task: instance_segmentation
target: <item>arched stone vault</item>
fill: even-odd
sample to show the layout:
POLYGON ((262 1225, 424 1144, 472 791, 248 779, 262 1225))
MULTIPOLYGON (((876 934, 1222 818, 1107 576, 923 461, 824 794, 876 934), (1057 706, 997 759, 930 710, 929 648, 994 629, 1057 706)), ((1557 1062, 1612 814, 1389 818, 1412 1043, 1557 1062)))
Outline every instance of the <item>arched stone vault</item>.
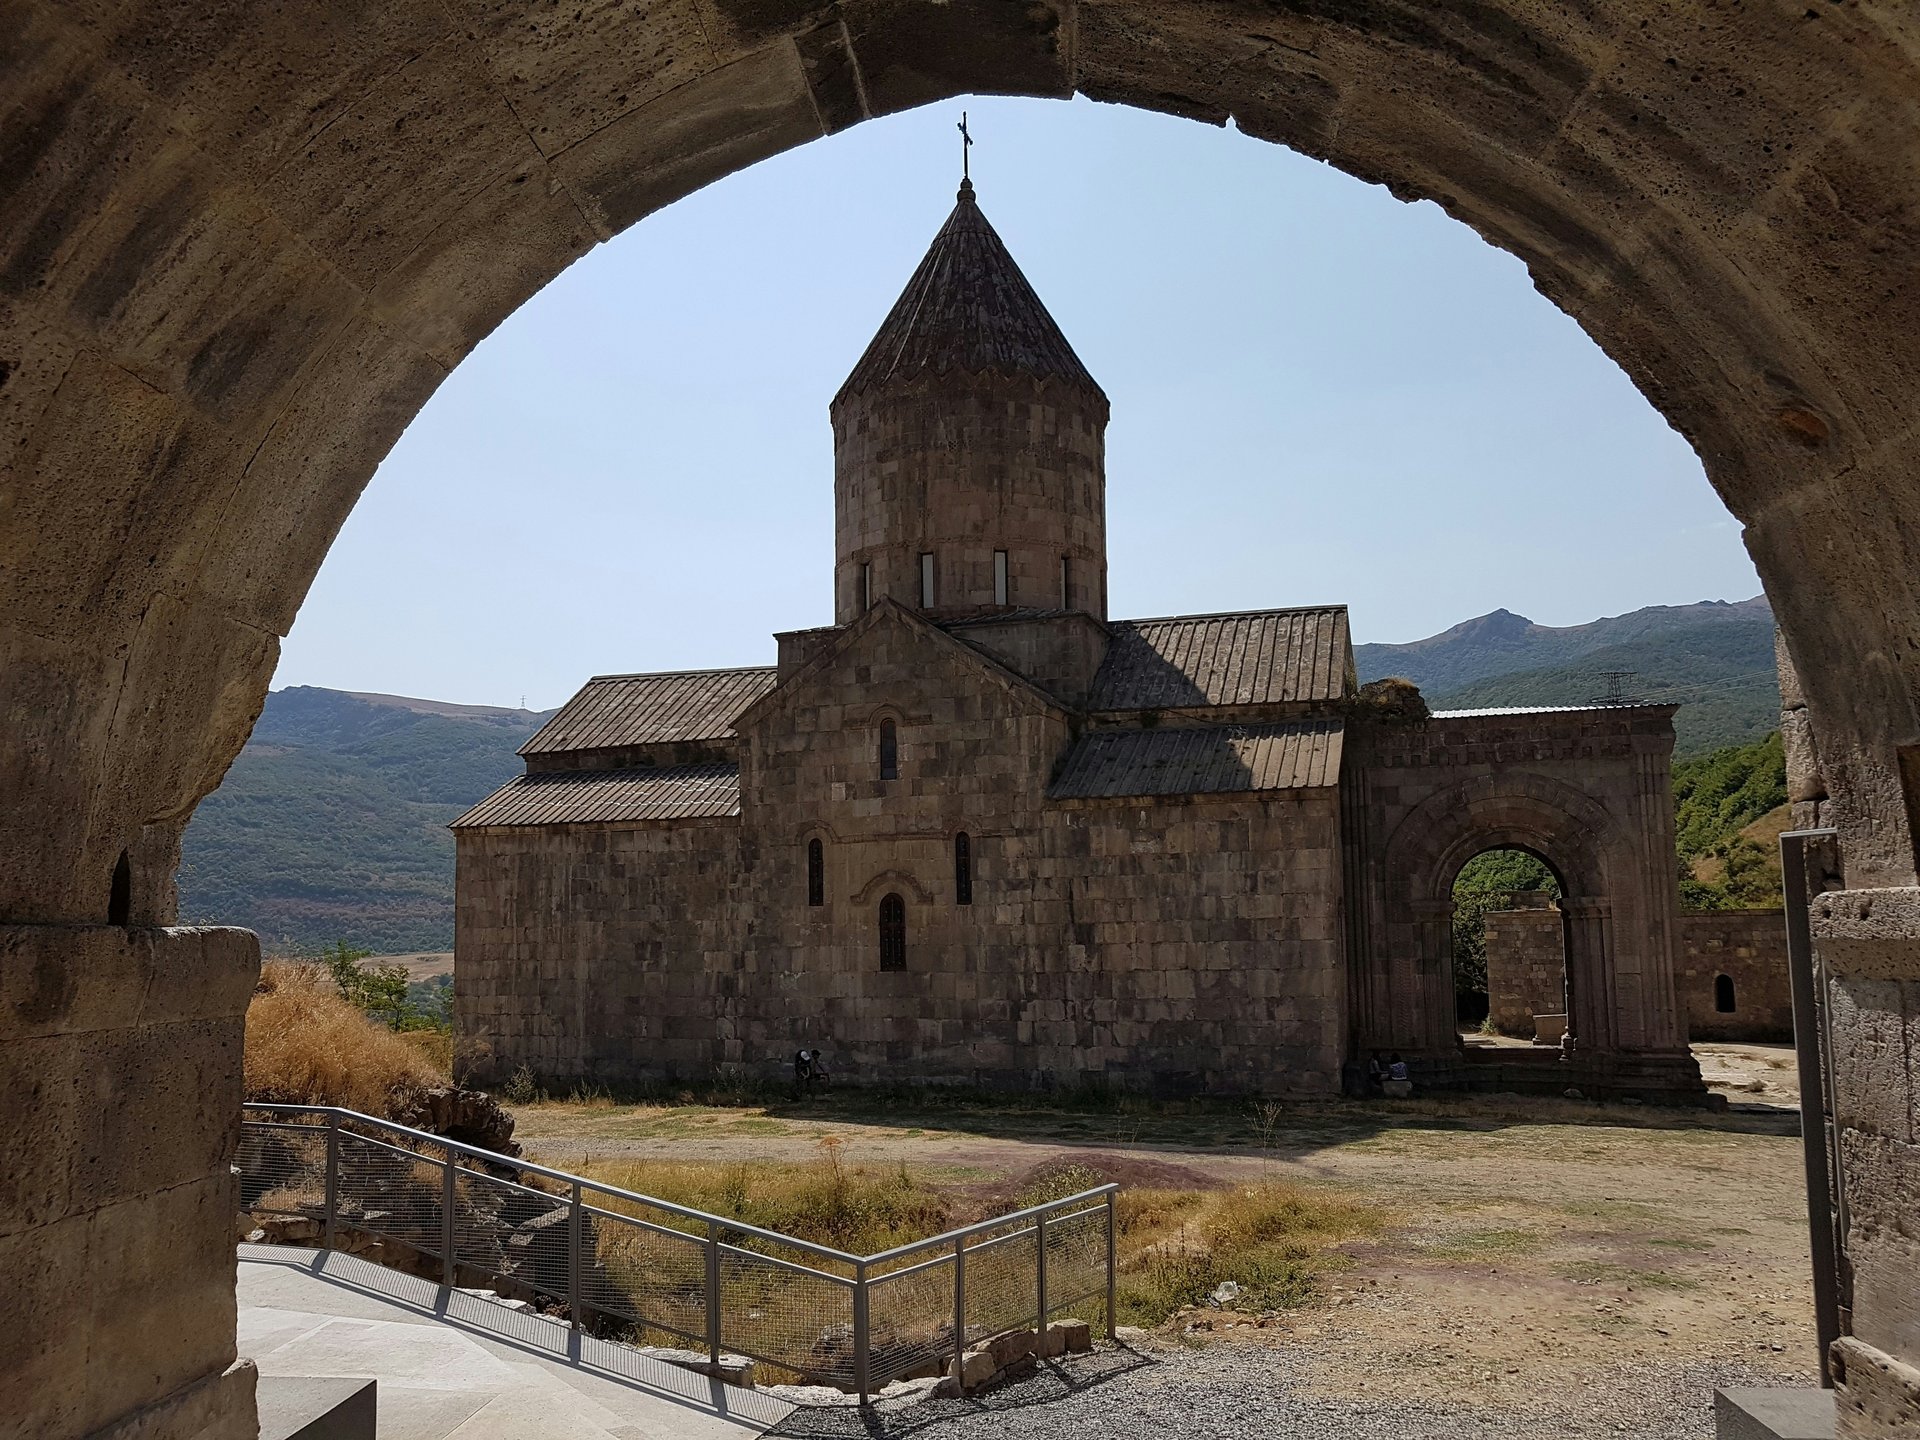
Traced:
POLYGON ((5 141, 0 249, 9 493, 4 539, 8 806, 0 916, 36 922, 98 922, 117 855, 132 852, 138 916, 161 919, 179 827, 242 742, 287 629, 327 546, 377 462, 451 366, 490 328, 580 253, 676 197, 755 160, 866 118, 972 90, 1097 97, 1223 123, 1296 147, 1407 196, 1429 196, 1528 263, 1537 284, 1616 358, 1695 447, 1746 533, 1801 668, 1853 874, 1903 884, 1913 872, 1891 748, 1920 731, 1911 455, 1920 369, 1913 154, 1920 143, 1920 24, 1903 4, 1752 5, 1719 11, 1637 4, 1117 3, 794 4, 709 0, 559 10, 507 0, 186 4, 8 0, 0 14, 5 141))
MULTIPOLYGON (((1762 0, 1731 6, 1411 0, 843 0, 681 0, 558 7, 526 0, 0 0, 0 886, 0 915, 44 979, 97 963, 118 857, 128 855, 134 925, 167 922, 180 829, 246 738, 285 634, 325 550, 378 461, 450 368, 497 322, 584 250, 688 191, 771 154, 870 117, 971 91, 1093 97, 1241 127, 1448 210, 1527 262, 1539 289, 1575 317, 1695 446, 1746 535, 1797 662, 1825 779, 1803 764, 1804 791, 1829 793, 1852 884, 1910 886, 1915 874, 1896 749, 1920 738, 1920 488, 1911 483, 1920 374, 1920 22, 1904 0, 1762 0)), ((144 1402, 110 1395, 84 1421, 144 1402)))

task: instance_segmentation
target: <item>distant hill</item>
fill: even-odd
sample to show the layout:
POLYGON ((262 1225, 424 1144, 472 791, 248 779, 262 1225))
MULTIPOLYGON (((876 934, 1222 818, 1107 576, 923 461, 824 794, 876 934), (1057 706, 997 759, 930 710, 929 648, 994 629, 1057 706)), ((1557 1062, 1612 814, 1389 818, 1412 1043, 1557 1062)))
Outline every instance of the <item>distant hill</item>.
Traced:
POLYGON ((517 748, 551 714, 296 686, 270 694, 253 734, 219 789, 200 806, 185 836, 180 885, 183 921, 242 925, 257 930, 269 950, 313 950, 340 940, 381 953, 451 949, 453 845, 447 822, 521 769, 517 748))
POLYGON ((1504 610, 1470 620, 1431 638, 1406 644, 1356 646, 1356 664, 1362 680, 1398 674, 1419 684, 1433 709, 1582 703, 1607 691, 1602 671, 1630 671, 1627 692, 1638 699, 1681 703, 1675 719, 1678 756, 1699 755, 1723 746, 1756 742, 1779 725, 1779 698, 1773 646, 1773 618, 1764 596, 1741 602, 1705 602, 1689 606, 1648 608, 1578 626, 1544 627, 1504 610))

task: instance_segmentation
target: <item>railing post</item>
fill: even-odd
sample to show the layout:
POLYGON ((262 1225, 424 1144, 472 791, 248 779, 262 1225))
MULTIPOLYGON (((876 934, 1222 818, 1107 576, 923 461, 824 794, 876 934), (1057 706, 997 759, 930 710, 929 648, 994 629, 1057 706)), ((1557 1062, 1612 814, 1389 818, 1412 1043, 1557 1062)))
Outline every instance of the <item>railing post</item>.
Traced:
POLYGON ((1037 1314, 1036 1335, 1044 1336, 1047 1328, 1049 1310, 1047 1272, 1046 1233, 1046 1216, 1042 1214, 1035 1217, 1036 1250, 1036 1290, 1037 1314))
POLYGON ((854 1357, 856 1385, 861 1405, 868 1404, 870 1388, 869 1311, 866 1264, 863 1260, 855 1266, 855 1285, 853 1297, 854 1357))
POLYGON ((1106 1234, 1106 1302, 1108 1339, 1117 1339, 1117 1292, 1116 1273, 1117 1232, 1116 1197, 1115 1191, 1109 1191, 1106 1198, 1107 1221, 1106 1234))
POLYGON ((568 1222, 567 1299, 571 1330, 580 1331, 582 1323, 582 1275, 584 1215, 582 1204, 582 1186, 577 1178, 572 1184, 568 1222))
POLYGON ((323 1226, 323 1248, 328 1251, 336 1249, 339 1178, 339 1117, 337 1112, 328 1114, 324 1191, 323 1226))
POLYGON ((443 1284, 451 1290, 455 1282, 455 1210, 456 1152, 450 1144, 446 1148, 444 1167, 441 1227, 441 1240, 443 1263, 443 1284))
POLYGON ((718 1366, 722 1344, 721 1289, 720 1278, 721 1272, 719 1234, 717 1225, 711 1219, 708 1223, 708 1234, 706 1250, 706 1290, 707 1334, 710 1363, 718 1366))
POLYGON ((957 1394, 965 1394, 964 1367, 964 1355, 966 1347, 965 1243, 965 1239, 963 1235, 955 1240, 954 1279, 954 1351, 953 1372, 957 1394))

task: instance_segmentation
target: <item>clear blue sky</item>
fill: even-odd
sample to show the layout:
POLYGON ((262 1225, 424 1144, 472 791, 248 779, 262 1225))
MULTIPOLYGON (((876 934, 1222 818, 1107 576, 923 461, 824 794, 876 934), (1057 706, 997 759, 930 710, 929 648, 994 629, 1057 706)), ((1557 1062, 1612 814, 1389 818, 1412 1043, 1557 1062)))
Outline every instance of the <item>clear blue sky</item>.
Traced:
MULTIPOLYGON (((1571 320, 1534 292, 1522 266, 1443 214, 1236 132, 1091 102, 968 101, 981 205, 1113 402, 1108 448, 1111 604, 1116 618, 1345 601, 1357 641, 1409 641, 1502 606, 1546 624, 1571 624, 1652 604, 1747 598, 1760 587, 1737 530, 1689 449, 1571 320)), ((312 684, 476 703, 557 705, 592 673, 772 662, 771 632, 831 621, 832 475, 827 406, 951 206, 958 172, 957 102, 871 123, 770 160, 684 199, 579 261, 483 342, 426 406, 378 472, 331 552, 287 642, 274 685, 312 684)))

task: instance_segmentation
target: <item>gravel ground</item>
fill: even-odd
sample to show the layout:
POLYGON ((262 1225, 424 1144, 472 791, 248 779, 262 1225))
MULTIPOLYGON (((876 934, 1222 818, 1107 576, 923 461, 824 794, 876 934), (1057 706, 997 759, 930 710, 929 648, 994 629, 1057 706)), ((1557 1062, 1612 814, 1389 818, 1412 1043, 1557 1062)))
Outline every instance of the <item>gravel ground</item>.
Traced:
POLYGON ((1289 1350, 1238 1342, 1191 1348, 1148 1341, 1111 1347, 1043 1366, 1034 1376, 973 1399, 928 1401, 892 1412, 844 1407, 799 1410, 771 1435, 793 1437, 857 1437, 874 1440, 921 1435, 989 1440, 1145 1440, 1172 1435, 1184 1440, 1453 1440, 1511 1440, 1517 1432, 1552 1440, 1595 1440, 1625 1435, 1641 1440, 1692 1440, 1713 1435, 1712 1392, 1716 1386, 1759 1383, 1734 1363, 1641 1372, 1614 1389, 1545 1396, 1528 1406, 1493 1410, 1436 1401, 1425 1404, 1302 1396, 1291 1392, 1289 1350))

